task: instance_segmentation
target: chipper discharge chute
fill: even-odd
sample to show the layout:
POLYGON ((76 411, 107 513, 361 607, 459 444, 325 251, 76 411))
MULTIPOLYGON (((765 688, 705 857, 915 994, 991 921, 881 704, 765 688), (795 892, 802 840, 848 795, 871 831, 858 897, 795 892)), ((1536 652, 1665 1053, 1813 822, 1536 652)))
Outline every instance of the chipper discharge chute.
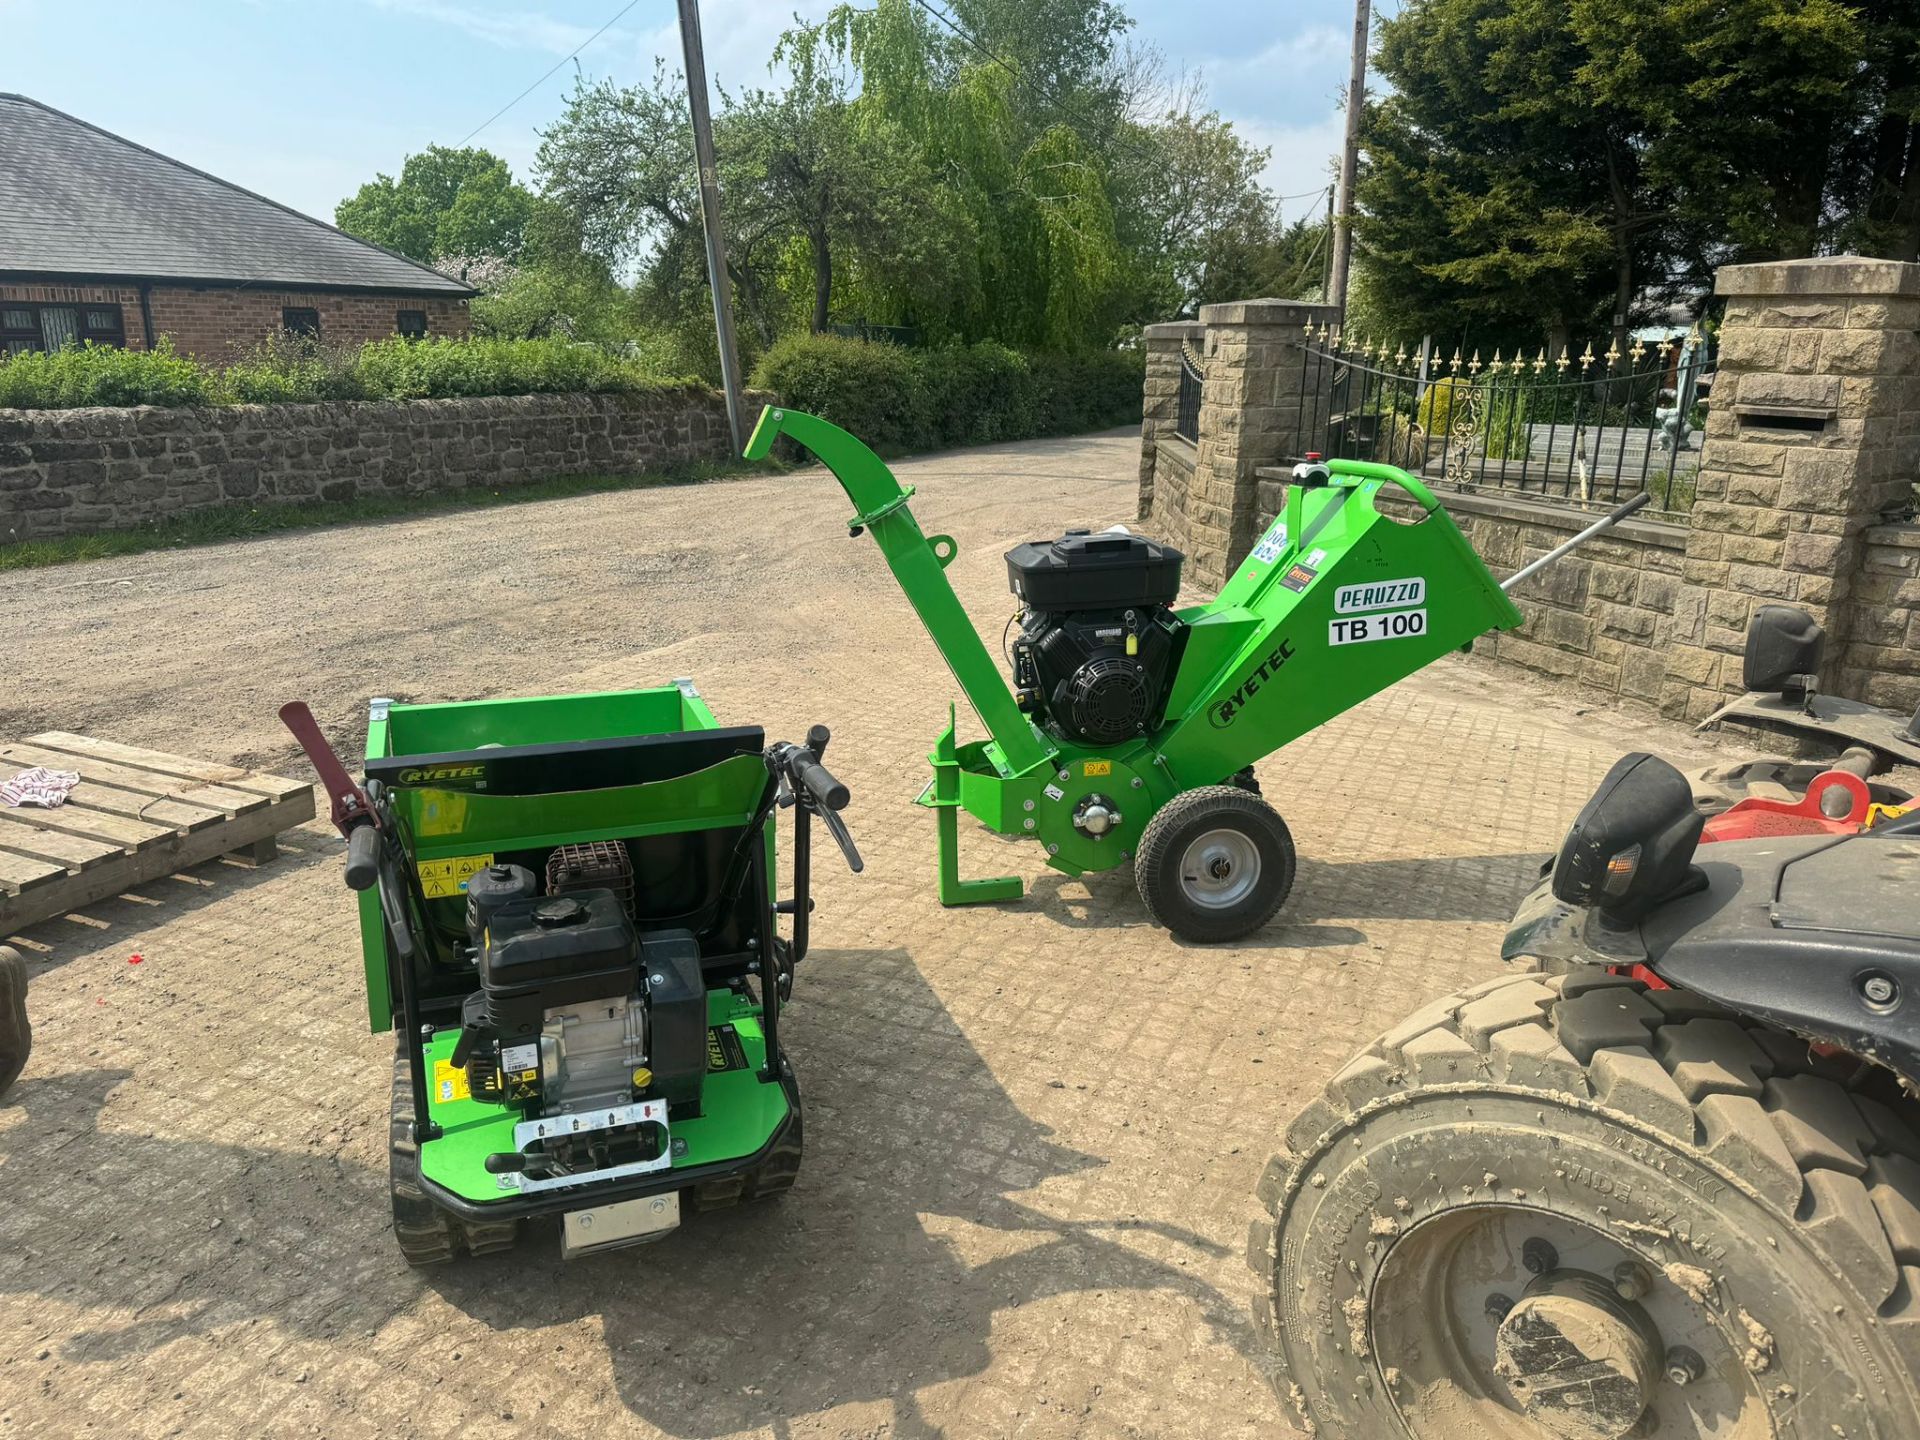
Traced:
MULTIPOLYGON (((988 732, 988 739, 957 744, 951 718, 930 756, 935 776, 920 800, 938 815, 939 895, 945 905, 1017 898, 1019 878, 960 879, 956 811, 963 808, 996 832, 1035 837, 1053 868, 1072 876, 1134 862, 1138 888, 1152 917, 1189 941, 1231 941, 1266 923, 1286 897, 1295 871, 1294 846, 1284 821, 1259 795, 1251 763, 1489 630, 1515 628, 1523 618, 1431 493, 1415 477, 1390 466, 1343 460, 1296 465, 1284 508, 1215 600, 1176 608, 1182 553, 1119 529, 1022 544, 1007 553, 1010 586, 1022 606, 1009 687, 943 573, 957 551, 952 536, 924 536, 894 475, 862 442, 820 418, 771 406, 763 412, 745 453, 759 459, 782 434, 811 451, 833 472, 855 506, 849 532, 869 531, 988 732), (1412 524, 1383 512, 1378 497, 1394 485, 1423 512, 1412 524)), ((1543 563, 1647 503, 1644 495, 1615 511, 1543 563)))
POLYGON ((811 820, 821 818, 856 872, 862 863, 837 813, 849 794, 819 763, 829 732, 816 725, 804 745, 768 743, 759 727, 721 727, 688 681, 658 690, 467 703, 373 704, 363 784, 351 778, 300 701, 281 710, 332 797, 332 818, 348 840, 346 880, 359 896, 371 1028, 396 1032, 390 1161, 395 1236, 407 1261, 418 1266, 511 1246, 523 1218, 558 1215, 567 1256, 653 1239, 677 1226, 683 1204, 705 1209, 772 1196, 791 1186, 801 1160, 801 1096, 781 1041, 780 1012, 809 941, 811 820), (793 807, 793 897, 775 904, 772 813, 793 807))

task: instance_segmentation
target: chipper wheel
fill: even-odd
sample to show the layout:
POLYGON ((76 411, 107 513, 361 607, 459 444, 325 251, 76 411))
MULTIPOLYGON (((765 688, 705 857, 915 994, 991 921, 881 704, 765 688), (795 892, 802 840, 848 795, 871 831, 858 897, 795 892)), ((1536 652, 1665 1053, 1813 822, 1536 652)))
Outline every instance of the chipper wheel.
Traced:
POLYGON ((1295 877, 1296 859, 1290 832, 1278 813, 1257 795, 1231 784, 1198 788, 1178 795, 1153 816, 1142 835, 1135 860, 1136 884, 1151 917, 1180 938, 1198 943, 1220 943, 1243 937, 1266 923, 1285 900, 1295 877))
POLYGON ((1278 1344, 1280 1397, 1319 1440, 1696 1440, 1703 1438, 1920 1436, 1920 1144, 1911 1103, 1794 1040, 1687 995, 1588 972, 1574 976, 1508 976, 1429 1005, 1360 1053, 1294 1123, 1259 1187, 1273 1217, 1252 1227, 1248 1257, 1261 1278, 1256 1317, 1278 1344))
POLYGON ((413 1100, 405 1047, 397 1047, 393 1073, 390 1143, 390 1185, 395 1239, 408 1265, 419 1268, 451 1262, 462 1248, 476 1256, 510 1249, 518 1239, 519 1221, 513 1220, 484 1224, 463 1222, 433 1203, 420 1185, 419 1151, 412 1134, 413 1100))

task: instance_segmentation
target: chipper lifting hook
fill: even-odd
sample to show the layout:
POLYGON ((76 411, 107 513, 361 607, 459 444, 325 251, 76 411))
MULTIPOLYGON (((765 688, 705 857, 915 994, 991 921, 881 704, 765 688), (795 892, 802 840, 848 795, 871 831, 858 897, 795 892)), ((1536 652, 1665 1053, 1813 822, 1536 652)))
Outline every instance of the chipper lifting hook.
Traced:
POLYGON ((1649 504, 1652 498, 1649 492, 1644 491, 1622 504, 1593 524, 1535 561, 1527 565, 1500 583, 1502 591, 1511 591, 1516 585, 1649 504))

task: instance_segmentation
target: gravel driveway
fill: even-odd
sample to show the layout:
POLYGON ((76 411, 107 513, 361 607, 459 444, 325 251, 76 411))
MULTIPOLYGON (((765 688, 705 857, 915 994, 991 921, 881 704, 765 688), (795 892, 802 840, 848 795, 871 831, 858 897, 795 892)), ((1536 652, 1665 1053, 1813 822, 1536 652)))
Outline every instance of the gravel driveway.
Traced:
MULTIPOLYGON (((1035 849, 963 829, 966 872, 1028 874, 1029 896, 1009 906, 944 911, 935 903, 933 821, 910 806, 954 687, 868 539, 846 538, 847 502, 822 470, 597 496, 0 575, 0 645, 13 679, 0 699, 0 736, 54 728, 297 774, 275 707, 302 696, 343 746, 358 745, 369 695, 438 699, 654 684, 692 674, 718 714, 790 739, 826 720, 869 871, 821 873, 814 953, 802 970, 788 1038, 808 1100, 808 1153, 798 1187, 777 1207, 695 1218, 662 1244, 563 1267, 554 1235, 536 1231, 515 1254, 414 1275, 385 1234, 387 1038, 366 1034, 358 948, 334 837, 317 825, 284 836, 280 860, 256 871, 219 862, 27 933, 39 1049, 0 1118, 0 1435, 1231 1437, 1292 1433, 1262 1374, 1241 1250, 1256 1177, 1290 1115, 1358 1045, 1423 1000, 1496 972, 1502 925, 1536 865, 1614 757, 1637 744, 1694 754, 1685 734, 1595 712, 1510 674, 1447 661, 1258 766, 1303 853, 1295 896, 1267 932, 1237 948, 1185 949, 1149 925, 1125 872, 1072 881, 1043 870, 1035 849)), ((950 576, 992 643, 1011 609, 1000 552, 1021 539, 1132 518, 1138 440, 1117 433, 930 457, 899 466, 925 526, 959 538, 950 576)))

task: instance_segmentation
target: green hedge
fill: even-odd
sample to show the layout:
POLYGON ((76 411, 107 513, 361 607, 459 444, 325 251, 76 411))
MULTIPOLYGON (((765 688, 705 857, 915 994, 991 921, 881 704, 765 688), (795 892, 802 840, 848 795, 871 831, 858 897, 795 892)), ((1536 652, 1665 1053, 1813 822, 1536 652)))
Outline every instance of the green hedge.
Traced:
POLYGON ((223 370, 177 354, 164 338, 152 353, 88 345, 0 360, 0 408, 48 409, 140 405, 180 406, 496 396, 562 392, 644 392, 696 383, 662 377, 644 364, 595 347, 558 339, 505 340, 440 338, 412 341, 396 337, 353 349, 318 347, 296 340, 274 340, 223 370))
POLYGON ((993 343, 922 350, 825 335, 805 335, 780 340, 763 358, 751 377, 754 387, 775 393, 782 403, 832 421, 883 453, 891 454, 1046 435, 1070 434, 1138 422, 1141 414, 1143 359, 1139 352, 1110 351, 1068 355, 1023 354, 993 343))

